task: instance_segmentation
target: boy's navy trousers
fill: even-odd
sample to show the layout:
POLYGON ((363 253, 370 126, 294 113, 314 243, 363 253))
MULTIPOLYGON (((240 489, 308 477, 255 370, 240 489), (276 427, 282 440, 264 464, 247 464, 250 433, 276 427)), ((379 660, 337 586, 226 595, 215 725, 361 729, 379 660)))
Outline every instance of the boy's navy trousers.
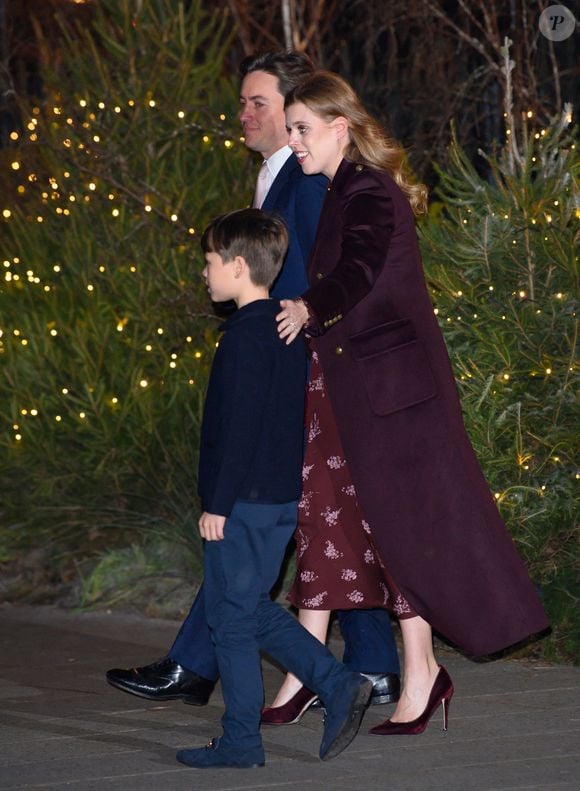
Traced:
POLYGON ((296 527, 297 502, 273 505, 249 503, 238 501, 226 521, 223 540, 204 542, 204 602, 206 616, 215 650, 225 706, 221 744, 251 749, 262 745, 259 730, 264 695, 259 651, 263 650, 302 680, 305 685, 319 694, 323 700, 336 695, 351 678, 351 672, 334 658, 326 647, 306 631, 286 609, 271 600, 269 592, 277 578, 287 545, 296 527))
MULTIPOLYGON (((343 662, 350 670, 361 673, 390 673, 399 674, 400 670, 397 651, 387 611, 382 609, 353 609, 336 611, 345 645, 343 662)), ((205 614, 204 601, 204 585, 199 591, 188 615, 181 628, 169 653, 169 658, 206 679, 216 681, 219 675, 216 657, 205 614)))

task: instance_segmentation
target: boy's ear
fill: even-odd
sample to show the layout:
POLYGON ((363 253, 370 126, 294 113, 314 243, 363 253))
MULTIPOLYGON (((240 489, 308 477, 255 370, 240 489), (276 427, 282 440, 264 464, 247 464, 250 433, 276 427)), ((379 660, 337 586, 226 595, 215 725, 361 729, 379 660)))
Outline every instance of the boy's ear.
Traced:
POLYGON ((238 255, 233 259, 234 271, 235 278, 239 278, 247 267, 246 259, 242 256, 238 255))

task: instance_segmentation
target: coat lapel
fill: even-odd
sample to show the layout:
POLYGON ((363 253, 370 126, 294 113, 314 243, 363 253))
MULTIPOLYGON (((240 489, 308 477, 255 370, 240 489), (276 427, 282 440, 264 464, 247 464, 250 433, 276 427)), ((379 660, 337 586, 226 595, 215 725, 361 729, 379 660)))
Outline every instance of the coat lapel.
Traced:
POLYGON ((288 182, 293 172, 300 167, 293 153, 291 154, 276 177, 269 190, 263 203, 262 208, 266 211, 271 211, 276 207, 278 195, 288 182))

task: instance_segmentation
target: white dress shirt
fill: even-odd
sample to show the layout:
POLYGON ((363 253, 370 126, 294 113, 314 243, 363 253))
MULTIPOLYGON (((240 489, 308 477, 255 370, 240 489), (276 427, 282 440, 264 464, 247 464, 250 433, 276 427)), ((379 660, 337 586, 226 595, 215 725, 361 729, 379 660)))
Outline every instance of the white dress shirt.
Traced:
POLYGON ((253 207, 257 208, 261 208, 267 194, 275 179, 291 154, 292 152, 289 146, 284 146, 269 157, 268 159, 264 160, 258 175, 253 203, 253 207))

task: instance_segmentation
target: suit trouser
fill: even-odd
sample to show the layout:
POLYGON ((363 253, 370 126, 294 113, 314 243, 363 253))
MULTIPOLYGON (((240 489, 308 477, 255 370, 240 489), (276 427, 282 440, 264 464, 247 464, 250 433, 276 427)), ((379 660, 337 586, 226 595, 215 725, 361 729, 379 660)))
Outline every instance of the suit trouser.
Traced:
MULTIPOLYGON (((392 673, 399 674, 399 660, 387 610, 379 609, 362 610, 354 609, 336 611, 345 645, 343 663, 353 671, 371 673, 392 673)), ((204 588, 202 585, 169 653, 170 657, 181 665, 207 679, 217 680, 219 674, 215 652, 211 639, 204 608, 204 588)))
POLYGON ((237 501, 225 525, 223 541, 205 541, 204 556, 204 600, 206 615, 215 649, 225 705, 222 743, 250 749, 261 745, 259 730, 264 696, 261 671, 260 649, 264 650, 323 698, 329 700, 348 683, 352 675, 318 640, 308 633, 288 611, 270 599, 269 592, 277 578, 287 545, 295 529, 297 502, 278 505, 253 504, 237 501))

